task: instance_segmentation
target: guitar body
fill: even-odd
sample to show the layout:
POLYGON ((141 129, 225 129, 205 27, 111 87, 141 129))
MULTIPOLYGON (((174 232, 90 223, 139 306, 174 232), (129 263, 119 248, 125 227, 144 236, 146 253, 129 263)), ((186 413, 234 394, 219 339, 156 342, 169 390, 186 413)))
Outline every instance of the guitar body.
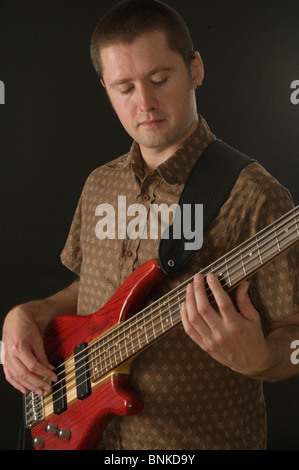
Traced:
MULTIPOLYGON (((98 381, 94 381, 89 395, 81 399, 72 397, 62 411, 53 412, 53 404, 50 405, 51 412, 44 406, 46 413, 45 419, 32 426, 31 431, 34 444, 36 449, 60 449, 64 450, 87 449, 92 449, 95 445, 109 420, 115 415, 127 416, 139 413, 143 407, 143 401, 130 390, 130 370, 131 360, 127 361, 98 381)), ((58 317, 50 324, 45 333, 45 347, 50 363, 55 364, 59 361, 67 361, 69 357, 74 356, 74 349, 81 344, 91 343, 106 332, 114 329, 121 323, 134 315, 142 305, 153 288, 165 275, 159 266, 158 260, 152 260, 145 263, 130 275, 114 294, 105 306, 94 314, 87 316, 64 316, 58 317)), ((45 404, 51 398, 45 395, 43 400, 45 404)))

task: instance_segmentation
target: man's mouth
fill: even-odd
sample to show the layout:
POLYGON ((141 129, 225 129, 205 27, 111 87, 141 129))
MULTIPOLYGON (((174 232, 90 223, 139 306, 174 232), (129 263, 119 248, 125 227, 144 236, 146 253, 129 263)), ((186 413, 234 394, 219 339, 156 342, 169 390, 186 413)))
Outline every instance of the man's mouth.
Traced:
POLYGON ((154 119, 150 120, 145 120, 140 123, 140 125, 146 128, 149 128, 156 127, 163 123, 164 121, 164 119, 154 119))

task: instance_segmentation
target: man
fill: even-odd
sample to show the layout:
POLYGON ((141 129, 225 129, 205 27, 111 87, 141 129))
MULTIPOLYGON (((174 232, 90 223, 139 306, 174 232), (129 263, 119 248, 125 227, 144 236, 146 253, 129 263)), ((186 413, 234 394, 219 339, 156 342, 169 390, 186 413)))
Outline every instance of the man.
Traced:
MULTIPOLYGON (((141 202, 149 215, 150 204, 177 203, 188 176, 197 160, 215 139, 203 118, 197 114, 195 91, 202 83, 204 75, 203 66, 199 53, 194 51, 189 32, 179 15, 164 4, 151 0, 128 0, 117 5, 100 21, 92 37, 91 54, 94 65, 114 109, 123 126, 134 140, 130 152, 94 171, 85 184, 62 257, 63 263, 78 275, 79 279, 68 288, 47 299, 32 302, 16 307, 6 317, 3 333, 6 355, 4 369, 8 381, 24 394, 29 389, 41 394, 51 386, 40 376, 56 381, 53 367, 48 361, 43 348, 42 333, 51 319, 60 314, 91 314, 105 304, 119 285, 146 260, 157 257, 159 240, 151 238, 118 237, 102 240, 96 236, 95 228, 99 220, 97 209, 100 204, 109 203, 119 213, 118 195, 126 196, 127 206, 141 202)), ((279 380, 296 374, 299 370, 290 362, 290 343, 299 336, 298 266, 298 250, 292 249, 255 275, 249 282, 242 283, 231 297, 226 294, 215 276, 209 275, 207 281, 218 306, 211 305, 204 288, 204 280, 200 274, 194 275, 194 283, 189 283, 181 311, 182 323, 136 358, 132 367, 132 385, 143 398, 146 407, 139 415, 128 418, 114 417, 104 432, 98 447, 109 449, 264 449, 266 443, 264 402, 262 392, 262 380, 279 380), (261 317, 265 327, 265 336, 261 323, 261 317)), ((253 163, 242 171, 227 201, 204 234, 203 246, 177 275, 164 279, 148 299, 148 303, 164 294, 242 242, 290 209, 292 202, 288 192, 257 163, 253 163)))

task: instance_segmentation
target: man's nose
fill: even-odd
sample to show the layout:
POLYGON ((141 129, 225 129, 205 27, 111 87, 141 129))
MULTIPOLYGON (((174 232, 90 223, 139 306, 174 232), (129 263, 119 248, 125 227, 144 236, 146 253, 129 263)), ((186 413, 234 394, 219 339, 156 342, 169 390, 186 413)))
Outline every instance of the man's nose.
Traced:
POLYGON ((148 112, 157 109, 157 102, 154 91, 150 85, 141 85, 138 90, 138 95, 137 93, 138 99, 138 107, 140 111, 144 112, 148 112))

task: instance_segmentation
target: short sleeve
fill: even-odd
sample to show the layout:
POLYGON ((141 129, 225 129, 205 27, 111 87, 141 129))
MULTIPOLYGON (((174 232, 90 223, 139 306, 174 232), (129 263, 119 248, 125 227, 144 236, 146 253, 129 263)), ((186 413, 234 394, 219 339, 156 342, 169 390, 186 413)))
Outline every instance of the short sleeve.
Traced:
POLYGON ((61 254, 61 260, 64 265, 73 272, 79 276, 80 276, 82 260, 81 239, 81 233, 82 211, 83 192, 82 193, 77 206, 72 222, 66 243, 61 254))
MULTIPOLYGON (((253 303, 263 319, 266 323, 276 321, 291 315, 299 313, 299 272, 298 268, 299 254, 299 248, 297 244, 280 255, 264 267, 254 275, 251 281, 250 294, 253 303)), ((292 199, 288 191, 282 186, 278 184, 271 184, 266 188, 262 188, 258 198, 255 209, 255 228, 257 232, 291 210, 294 206, 292 199)))

